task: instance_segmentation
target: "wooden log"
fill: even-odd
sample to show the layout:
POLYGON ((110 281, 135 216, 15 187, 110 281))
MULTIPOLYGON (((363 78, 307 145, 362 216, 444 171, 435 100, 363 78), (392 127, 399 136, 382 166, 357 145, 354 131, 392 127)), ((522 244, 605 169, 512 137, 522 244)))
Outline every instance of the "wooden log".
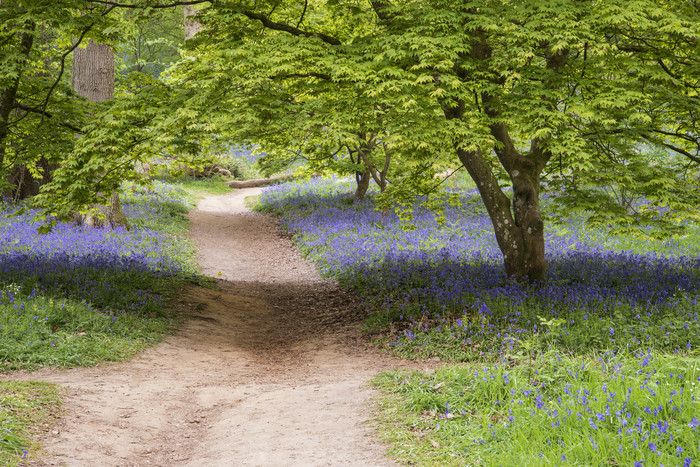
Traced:
POLYGON ((291 174, 287 174, 274 177, 262 179, 256 179, 240 181, 237 180, 225 182, 229 187, 234 189, 241 188, 247 188, 264 186, 269 185, 274 183, 292 178, 294 176, 291 174))

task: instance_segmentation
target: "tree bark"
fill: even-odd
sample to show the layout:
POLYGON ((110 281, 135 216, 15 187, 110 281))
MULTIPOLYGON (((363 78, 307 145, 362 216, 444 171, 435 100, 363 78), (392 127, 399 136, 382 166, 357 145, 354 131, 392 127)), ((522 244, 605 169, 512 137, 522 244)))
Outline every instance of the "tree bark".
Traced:
POLYGON ((516 170, 517 174, 513 177, 513 207, 516 235, 520 236, 520 251, 512 256, 515 264, 505 266, 507 270, 519 271, 512 274, 528 278, 530 282, 540 281, 545 278, 547 264, 545 258, 544 227, 540 207, 540 188, 539 171, 518 164, 516 170))
POLYGON ((261 186, 269 185, 276 182, 285 180, 289 179, 294 176, 290 174, 288 175, 283 175, 264 179, 238 180, 230 181, 226 182, 226 185, 233 189, 240 188, 260 187, 261 186))
POLYGON ((91 208, 97 213, 81 214, 75 214, 74 221, 76 224, 94 228, 98 228, 109 227, 113 228, 122 227, 130 231, 130 225, 126 216, 123 211, 118 193, 114 193, 110 198, 110 205, 96 205, 91 208))
MULTIPOLYGON (((73 66, 72 83, 73 87, 78 94, 94 102, 100 102, 112 98, 114 93, 114 54, 110 46, 103 44, 97 44, 89 40, 86 47, 77 47, 73 53, 73 66)), ((85 216, 76 216, 76 223, 95 227, 108 226, 114 227, 121 226, 130 230, 130 225, 121 205, 118 193, 114 193, 110 198, 110 205, 93 207, 98 213, 85 216)))
POLYGON ((35 196, 39 193, 42 186, 47 184, 52 181, 52 172, 58 168, 58 164, 52 163, 45 157, 41 157, 34 165, 41 175, 40 177, 35 177, 31 172, 27 165, 15 165, 12 169, 9 179, 10 183, 16 187, 13 190, 13 198, 17 200, 29 198, 35 196))
MULTIPOLYGON (((544 224, 542 218, 539 203, 539 190, 540 174, 546 163, 548 154, 543 151, 538 141, 533 141, 528 154, 522 154, 516 149, 504 123, 493 123, 490 128, 492 136, 498 143, 494 149, 501 164, 510 176, 513 189, 513 203, 502 190, 489 162, 480 149, 466 150, 457 140, 454 144, 458 157, 475 182, 493 225, 498 245, 503 255, 504 264, 507 275, 519 279, 526 279, 530 282, 542 281, 546 274, 546 265, 543 228, 544 224)), ((461 119, 466 105, 460 101, 457 106, 442 106, 446 119, 461 119)), ((496 113, 489 110, 492 101, 488 95, 481 95, 486 113, 493 117, 496 113)))
POLYGON ((355 192, 353 196, 356 203, 362 200, 366 194, 368 190, 371 178, 370 168, 368 168, 363 172, 356 172, 355 176, 357 185, 355 192))
POLYGON ((92 40, 88 40, 87 47, 77 47, 73 53, 73 62, 72 85, 75 91, 80 95, 94 102, 100 102, 112 98, 114 90, 114 53, 109 45, 103 44, 96 44, 92 40))
POLYGON ((361 133, 359 135, 360 144, 355 144, 355 151, 358 155, 358 162, 363 162, 369 174, 379 187, 382 193, 385 191, 387 184, 386 178, 390 164, 391 158, 391 154, 385 143, 383 146, 385 159, 383 167, 380 169, 377 168, 371 158, 372 152, 378 147, 376 135, 361 133))
MULTIPOLYGON (((39 172, 40 176, 36 177, 28 164, 16 164, 12 166, 8 179, 9 183, 15 187, 10 190, 11 195, 14 200, 26 199, 37 195, 40 191, 41 187, 52 180, 52 172, 59 166, 55 163, 51 162, 43 155, 32 167, 39 172)), ((0 99, 0 157, 0 167, 6 162, 10 165, 11 161, 5 161, 5 145, 2 143, 8 135, 8 106, 13 115, 19 119, 21 112, 28 112, 27 107, 17 100, 17 92, 20 78, 19 74, 12 86, 4 90, 0 99)), ((48 41, 46 26, 40 26, 39 32, 34 24, 29 28, 33 31, 38 32, 33 35, 26 33, 22 35, 20 42, 20 53, 28 58, 32 48, 48 41)), ((48 71, 34 72, 32 77, 49 77, 48 71)), ((49 69, 51 64, 50 59, 46 57, 44 59, 45 69, 49 69)))
MULTIPOLYGON (((23 62, 18 68, 16 78, 10 82, 8 86, 0 91, 0 171, 5 166, 6 147, 6 140, 9 133, 9 122, 10 116, 15 108, 15 103, 17 92, 19 88, 20 80, 24 66, 23 62)), ((34 41, 34 36, 29 33, 23 33, 20 39, 19 50, 19 55, 23 56, 23 60, 28 60, 34 41)))
POLYGON ((456 150, 459 158, 476 184, 493 225, 498 245, 502 253, 506 272, 509 276, 534 282, 540 281, 545 278, 547 264, 545 257, 543 224, 539 203, 539 174, 520 165, 511 172, 513 187, 513 202, 511 211, 511 201, 502 191, 486 160, 480 151, 467 151, 457 146, 456 150))
POLYGON ((202 25, 194 19, 196 16, 196 11, 193 5, 186 5, 183 7, 184 19, 184 28, 185 40, 192 39, 196 34, 202 30, 202 25))

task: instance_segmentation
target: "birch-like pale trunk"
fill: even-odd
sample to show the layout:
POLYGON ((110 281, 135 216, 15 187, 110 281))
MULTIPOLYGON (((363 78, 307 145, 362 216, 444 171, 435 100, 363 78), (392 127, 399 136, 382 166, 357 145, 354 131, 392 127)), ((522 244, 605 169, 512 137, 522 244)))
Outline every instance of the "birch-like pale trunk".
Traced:
MULTIPOLYGON (((86 47, 77 47, 73 53, 73 62, 72 85, 75 91, 80 95, 94 102, 101 102, 112 98, 114 94, 114 53, 109 45, 96 43, 88 39, 86 47)), ((77 216, 76 221, 84 225, 95 226, 121 226, 129 229, 130 225, 121 205, 118 193, 114 193, 110 198, 110 206, 101 206, 97 208, 101 215, 77 216)))

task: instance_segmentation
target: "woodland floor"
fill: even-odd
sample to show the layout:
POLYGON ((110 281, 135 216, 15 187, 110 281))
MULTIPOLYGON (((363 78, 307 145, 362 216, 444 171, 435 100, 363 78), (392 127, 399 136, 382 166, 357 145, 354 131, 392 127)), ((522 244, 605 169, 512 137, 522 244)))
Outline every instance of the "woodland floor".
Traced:
POLYGON ((321 279, 312 265, 303 260, 280 231, 274 218, 249 211, 244 204, 245 197, 260 193, 254 188, 205 198, 191 214, 191 235, 199 247, 199 261, 204 274, 219 278, 217 291, 193 286, 183 291, 179 307, 188 318, 178 333, 127 362, 90 368, 46 369, 30 373, 14 373, 11 378, 49 381, 66 387, 62 416, 42 434, 43 453, 26 465, 105 466, 335 466, 344 465, 373 466, 392 465, 367 422, 372 416, 369 402, 374 394, 366 382, 381 370, 403 366, 407 363, 378 354, 361 334, 361 319, 352 299, 331 282, 321 279))

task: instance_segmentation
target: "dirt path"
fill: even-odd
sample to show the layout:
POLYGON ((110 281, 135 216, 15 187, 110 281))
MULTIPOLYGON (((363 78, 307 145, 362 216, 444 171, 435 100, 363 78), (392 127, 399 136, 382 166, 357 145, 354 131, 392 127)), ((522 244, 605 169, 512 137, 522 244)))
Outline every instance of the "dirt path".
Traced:
POLYGON ((44 441, 44 456, 29 465, 104 466, 331 466, 346 465, 371 466, 391 465, 365 421, 371 417, 367 401, 373 394, 365 382, 382 369, 400 366, 401 362, 378 356, 359 336, 359 320, 351 299, 330 282, 322 280, 311 265, 301 259, 270 217, 250 212, 244 207, 243 198, 259 193, 259 189, 241 189, 229 195, 205 198, 191 215, 192 235, 199 246, 199 260, 205 274, 220 278, 219 291, 193 287, 183 292, 183 310, 192 316, 178 334, 124 364, 66 370, 44 370, 17 377, 55 382, 68 388, 64 404, 65 414, 44 441))

